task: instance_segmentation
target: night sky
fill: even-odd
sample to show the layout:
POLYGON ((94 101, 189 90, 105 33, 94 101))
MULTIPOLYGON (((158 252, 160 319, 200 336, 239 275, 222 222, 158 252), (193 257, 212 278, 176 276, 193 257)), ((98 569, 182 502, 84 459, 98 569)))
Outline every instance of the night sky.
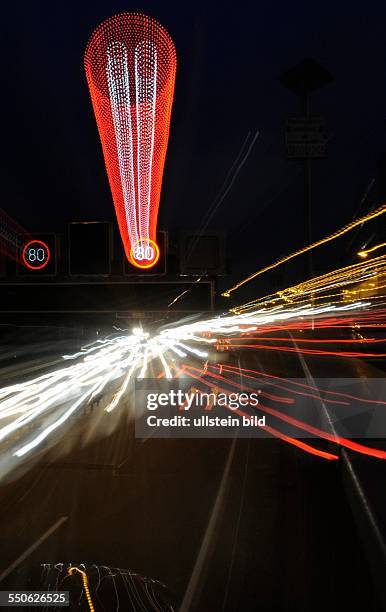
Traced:
MULTIPOLYGON (((286 2, 223 3, 211 2, 136 2, 67 1, 63 2, 9 2, 2 9, 2 117, 1 206, 29 231, 62 230, 67 220, 114 219, 114 210, 105 173, 102 154, 83 69, 83 51, 94 28, 106 17, 121 11, 140 11, 156 17, 171 34, 177 48, 178 64, 174 107, 158 226, 174 231, 200 229, 204 215, 215 199, 245 139, 259 131, 259 137, 228 194, 214 216, 209 227, 227 231, 229 256, 234 279, 302 245, 303 173, 302 163, 284 159, 284 130, 286 117, 302 114, 298 99, 278 82, 278 75, 308 55, 315 58, 333 74, 335 80, 312 97, 312 112, 326 116, 330 135, 327 159, 313 162, 313 232, 316 239, 351 220, 358 210, 362 195, 374 174, 377 160, 386 147, 386 7, 385 3, 313 2, 296 3, 286 2)), ((337 253, 330 249, 324 256, 334 262, 337 253)))

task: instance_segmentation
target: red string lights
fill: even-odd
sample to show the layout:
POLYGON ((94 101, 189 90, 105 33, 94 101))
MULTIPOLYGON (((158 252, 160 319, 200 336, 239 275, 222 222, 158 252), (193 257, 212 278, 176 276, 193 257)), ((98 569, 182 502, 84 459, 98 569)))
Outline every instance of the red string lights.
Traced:
POLYGON ((156 229, 165 158, 168 140, 176 70, 176 55, 173 42, 166 30, 153 18, 137 13, 122 13, 107 19, 98 26, 92 35, 85 52, 85 65, 86 75, 103 150, 106 167, 125 253, 130 262, 138 268, 152 268, 159 258, 159 249, 156 243, 156 229))

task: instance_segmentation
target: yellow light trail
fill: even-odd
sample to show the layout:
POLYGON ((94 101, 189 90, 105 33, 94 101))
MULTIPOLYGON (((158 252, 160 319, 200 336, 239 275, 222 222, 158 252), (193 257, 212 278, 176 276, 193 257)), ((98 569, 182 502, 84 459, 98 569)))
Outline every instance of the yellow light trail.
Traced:
MULTIPOLYGON (((298 304, 312 300, 330 300, 339 297, 342 302, 342 293, 336 293, 337 290, 342 291, 353 296, 371 291, 377 286, 378 291, 385 288, 386 276, 386 254, 381 256, 337 269, 287 288, 253 300, 233 308, 231 312, 238 314, 264 305, 285 304, 298 304), (366 287, 355 288, 361 283, 367 283, 366 287), (354 287, 350 290, 343 288, 349 286, 354 287), (378 283, 372 282, 376 279, 378 283)), ((382 297, 381 293, 377 299, 382 297)))
POLYGON ((368 249, 362 250, 357 253, 358 256, 362 258, 367 258, 368 254, 383 247, 386 247, 386 242, 385 242, 374 246, 368 249))
POLYGON ((346 225, 330 235, 319 240, 296 251, 295 252, 284 257, 256 272, 238 283, 226 291, 222 293, 222 297, 230 297, 230 294, 238 289, 245 284, 264 273, 279 266, 280 265, 325 243, 329 242, 347 233, 356 227, 365 223, 385 213, 386 213, 386 204, 384 204, 374 211, 346 225))
MULTIPOLYGON (((24 457, 52 436, 57 436, 67 423, 98 399, 103 392, 110 401, 103 411, 108 414, 118 407, 126 394, 132 391, 135 377, 144 378, 151 363, 159 361, 166 379, 172 376, 171 369, 176 359, 209 359, 212 345, 216 349, 219 339, 259 332, 265 327, 284 326, 297 322, 301 328, 303 319, 346 316, 347 312, 352 311, 352 316, 373 307, 373 300, 365 300, 370 279, 377 275, 377 290, 385 285, 378 282, 383 278, 386 282, 386 254, 327 274, 264 298, 259 298, 247 305, 241 306, 236 314, 218 315, 208 319, 174 325, 160 330, 153 335, 136 328, 131 333, 98 341, 71 355, 63 355, 66 365, 44 375, 0 389, 0 442, 4 442, 4 455, 11 460, 24 457), (349 294, 349 304, 325 303, 329 293, 347 282, 341 279, 346 275, 351 289, 353 282, 362 286, 356 299, 349 294)), ((5 466, 5 471, 12 469, 13 463, 5 466)))
POLYGON ((85 571, 76 566, 72 566, 68 568, 68 573, 70 576, 75 572, 79 573, 81 575, 84 588, 90 612, 95 612, 95 609, 92 600, 88 583, 88 579, 87 575, 85 571))

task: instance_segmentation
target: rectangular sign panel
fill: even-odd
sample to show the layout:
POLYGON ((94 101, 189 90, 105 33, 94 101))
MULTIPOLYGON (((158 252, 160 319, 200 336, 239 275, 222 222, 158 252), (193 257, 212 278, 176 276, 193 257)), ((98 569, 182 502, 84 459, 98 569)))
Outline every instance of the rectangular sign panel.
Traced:
POLYGON ((301 159, 322 158, 326 156, 327 129, 324 117, 296 117, 287 120, 285 136, 286 152, 287 158, 294 159, 301 159))

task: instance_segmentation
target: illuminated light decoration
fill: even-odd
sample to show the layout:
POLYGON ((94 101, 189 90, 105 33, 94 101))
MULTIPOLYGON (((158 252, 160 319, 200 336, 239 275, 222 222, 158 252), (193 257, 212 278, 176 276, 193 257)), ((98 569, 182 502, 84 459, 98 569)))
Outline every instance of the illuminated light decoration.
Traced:
POLYGON ((35 239, 31 239, 23 247, 21 256, 22 262, 28 269, 33 270, 41 270, 47 266, 51 258, 51 253, 48 245, 43 241, 35 239))
POLYGON ((332 234, 319 240, 296 251, 257 271, 221 294, 224 297, 230 297, 230 294, 238 289, 242 286, 264 273, 277 267, 288 261, 317 247, 340 237, 355 228, 381 215, 386 213, 386 203, 372 212, 344 226, 332 234))
POLYGON ((148 269, 156 265, 160 254, 156 239, 156 229, 164 166, 168 140, 176 70, 176 55, 173 42, 166 30, 154 19, 138 13, 122 13, 107 19, 99 25, 92 35, 85 52, 85 70, 104 155, 107 172, 126 257, 131 264, 141 269, 148 269))

